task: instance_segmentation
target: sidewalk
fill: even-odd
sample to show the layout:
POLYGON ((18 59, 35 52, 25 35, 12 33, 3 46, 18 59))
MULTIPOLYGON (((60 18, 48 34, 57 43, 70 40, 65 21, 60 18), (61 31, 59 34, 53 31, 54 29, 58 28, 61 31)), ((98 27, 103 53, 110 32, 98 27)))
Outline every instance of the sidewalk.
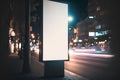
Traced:
MULTIPOLYGON (((32 70, 31 68, 31 73, 27 74, 25 74, 21 73, 22 69, 22 60, 20 60, 18 56, 13 54, 14 55, 9 56, 9 71, 10 73, 9 80, 89 80, 85 78, 83 78, 83 77, 73 73, 69 71, 65 70, 65 76, 63 77, 51 78, 47 79, 49 78, 44 78, 40 76, 44 74, 41 74, 41 71, 43 71, 43 67, 42 69, 41 65, 44 65, 38 61, 38 62, 33 61, 35 60, 31 60, 31 63, 35 66, 31 66, 32 70)), ((7 80, 6 78, 5 80, 7 80)))

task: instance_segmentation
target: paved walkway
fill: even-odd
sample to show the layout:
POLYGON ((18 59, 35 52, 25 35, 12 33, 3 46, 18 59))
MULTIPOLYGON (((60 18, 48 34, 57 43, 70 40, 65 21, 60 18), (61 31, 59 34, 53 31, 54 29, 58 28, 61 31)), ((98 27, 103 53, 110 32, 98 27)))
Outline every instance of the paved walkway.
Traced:
MULTIPOLYGON (((65 70, 65 76, 63 77, 51 78, 47 79, 49 78, 44 78, 40 76, 42 75, 44 75, 40 72, 44 69, 40 66, 43 65, 43 64, 38 61, 37 63, 34 59, 30 61, 32 62, 31 63, 35 66, 31 66, 32 70, 31 68, 31 73, 27 74, 25 74, 21 73, 22 69, 22 59, 19 59, 19 57, 17 55, 13 54, 9 56, 9 70, 10 76, 9 74, 8 80, 89 80, 79 75, 73 73, 69 71, 65 70)), ((6 80, 8 79, 4 79, 2 80, 6 80)))

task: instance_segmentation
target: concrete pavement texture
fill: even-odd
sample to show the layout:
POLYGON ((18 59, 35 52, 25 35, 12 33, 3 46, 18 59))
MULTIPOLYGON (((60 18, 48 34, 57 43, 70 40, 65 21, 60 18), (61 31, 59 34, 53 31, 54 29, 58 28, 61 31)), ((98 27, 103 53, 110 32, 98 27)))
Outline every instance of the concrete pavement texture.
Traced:
POLYGON ((8 71, 9 69, 8 74, 10 75, 6 76, 7 75, 3 76, 0 76, 0 80, 89 80, 81 76, 71 72, 67 70, 64 70, 65 74, 64 72, 64 77, 55 77, 49 78, 41 77, 44 75, 41 73, 43 70, 43 66, 40 65, 44 65, 38 61, 37 63, 35 59, 31 57, 31 59, 34 59, 30 61, 32 62, 31 63, 34 65, 29 67, 31 67, 31 73, 25 74, 21 72, 22 70, 22 64, 23 66, 22 61, 23 63, 22 59, 19 59, 18 55, 11 54, 13 55, 8 56, 8 62, 9 64, 8 69, 9 67, 8 71))

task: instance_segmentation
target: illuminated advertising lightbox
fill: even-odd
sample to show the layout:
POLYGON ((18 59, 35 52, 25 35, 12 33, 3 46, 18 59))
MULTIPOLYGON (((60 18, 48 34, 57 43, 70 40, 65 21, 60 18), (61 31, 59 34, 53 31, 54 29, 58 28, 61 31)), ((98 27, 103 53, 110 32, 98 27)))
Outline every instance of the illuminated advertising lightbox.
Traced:
POLYGON ((42 60, 45 61, 61 60, 68 60, 68 5, 64 3, 61 3, 47 0, 43 0, 43 45, 42 60))

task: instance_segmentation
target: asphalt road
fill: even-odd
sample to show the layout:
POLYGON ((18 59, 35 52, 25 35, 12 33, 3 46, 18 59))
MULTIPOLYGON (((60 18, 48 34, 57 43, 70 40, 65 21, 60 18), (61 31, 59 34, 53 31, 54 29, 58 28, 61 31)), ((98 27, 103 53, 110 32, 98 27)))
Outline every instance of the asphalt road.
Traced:
POLYGON ((70 59, 69 61, 65 61, 65 69, 75 73, 84 77, 90 80, 120 80, 120 62, 117 56, 111 55, 108 54, 110 53, 105 54, 97 53, 90 52, 86 53, 77 51, 77 52, 72 51, 70 54, 70 59))

